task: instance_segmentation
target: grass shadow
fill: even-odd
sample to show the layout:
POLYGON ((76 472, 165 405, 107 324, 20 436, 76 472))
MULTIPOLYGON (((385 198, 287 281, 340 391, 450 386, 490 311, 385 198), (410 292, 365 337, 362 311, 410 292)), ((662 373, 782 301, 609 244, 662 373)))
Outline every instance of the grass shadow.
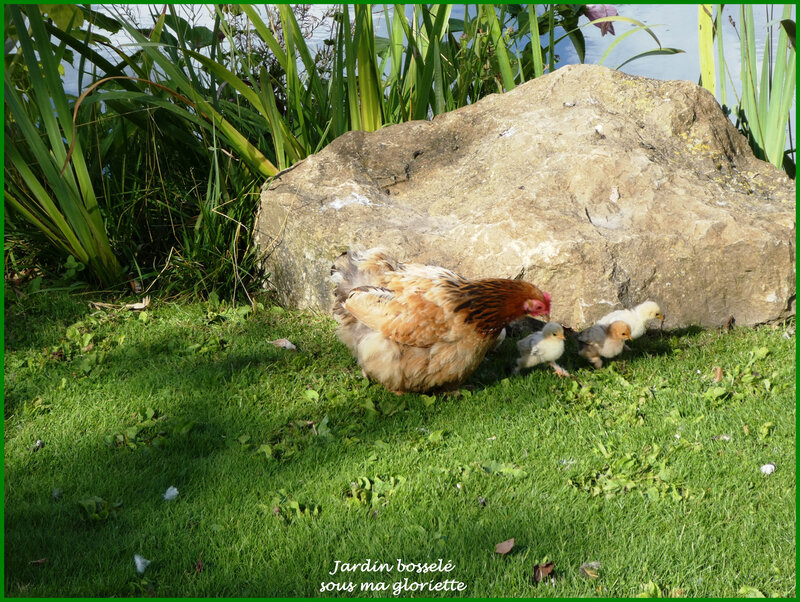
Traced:
POLYGON ((6 351, 21 351, 35 347, 52 346, 63 336, 67 327, 86 316, 90 311, 88 303, 77 302, 74 298, 64 295, 53 295, 45 292, 27 295, 23 300, 12 296, 7 292, 4 301, 4 346, 6 351))
MULTIPOLYGON (((693 556, 682 554, 678 536, 652 540, 646 533, 670 533, 685 522, 685 507, 661 501, 644 503, 638 494, 596 499, 570 485, 568 479, 595 474, 602 466, 592 451, 601 432, 610 453, 637 452, 655 442, 674 441, 674 406, 689 420, 708 415, 698 383, 683 399, 684 374, 665 369, 664 354, 632 358, 623 371, 630 387, 611 374, 585 372, 593 387, 578 390, 546 368, 503 381, 502 368, 513 363, 516 351, 513 340, 489 357, 459 395, 396 395, 362 379, 354 359, 335 338, 332 322, 303 314, 267 311, 242 318, 231 312, 208 312, 204 306, 155 308, 147 322, 130 315, 98 326, 93 340, 105 356, 83 373, 84 352, 64 361, 47 360, 30 368, 21 364, 8 392, 14 402, 6 411, 5 488, 5 590, 7 595, 146 595, 150 586, 158 596, 316 596, 335 559, 358 563, 365 559, 454 560, 456 569, 450 577, 469 583, 465 595, 541 595, 530 583, 532 564, 554 558, 561 585, 553 595, 597 595, 593 585, 579 576, 578 565, 600 556, 611 567, 608 593, 635 595, 641 583, 661 577, 653 565, 638 567, 630 558, 666 553, 682 575, 700 571, 693 556), (82 521, 77 503, 92 496, 124 505, 105 521, 82 521), (517 553, 502 557, 494 553, 494 544, 512 537, 517 540, 517 553), (143 576, 135 574, 134 553, 154 561, 143 576), (642 407, 628 408, 630 390, 648 396, 642 407), (278 349, 268 341, 288 337, 299 351, 278 349), (654 373, 673 380, 650 395, 654 373), (169 485, 179 488, 179 497, 170 503, 161 497, 169 485), (32 453, 31 444, 40 437, 46 446, 32 453), (48 557, 46 567, 30 563, 48 557)), ((715 448, 692 465, 707 490, 712 469, 728 492, 742 461, 721 465, 715 448)), ((733 571, 742 563, 729 559, 756 527, 732 521, 731 547, 704 555, 724 553, 733 571)), ((698 501, 692 517, 720 511, 718 505, 698 501)), ((749 501, 776 506, 776 500, 741 488, 749 501)), ((791 475, 778 473, 768 485, 785 489, 791 475)), ((714 419, 741 421, 738 405, 714 419)), ((703 527, 688 523, 694 541, 703 542, 703 527)), ((724 590, 695 588, 688 591, 699 596, 724 590)), ((762 391, 756 406, 771 408, 762 391)), ((781 433, 786 420, 771 416, 781 433)), ((412 581, 426 581, 436 576, 412 575, 412 581)), ((729 426, 713 424, 714 434, 729 426)))

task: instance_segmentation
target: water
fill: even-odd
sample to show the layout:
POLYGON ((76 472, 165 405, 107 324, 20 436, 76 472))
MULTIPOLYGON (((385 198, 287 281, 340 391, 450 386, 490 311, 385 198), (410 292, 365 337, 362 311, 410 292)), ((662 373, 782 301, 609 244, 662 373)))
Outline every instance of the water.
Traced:
MULTIPOLYGON (((697 22, 698 4, 616 4, 619 15, 636 19, 652 27, 662 46, 685 50, 681 54, 645 57, 624 65, 621 69, 624 73, 664 80, 685 80, 698 83, 700 75, 697 22)), ((741 95, 740 67, 740 47, 737 33, 728 21, 729 14, 739 26, 739 5, 726 5, 723 12, 724 22, 722 30, 726 60, 732 79, 726 81, 728 104, 735 105, 735 99, 741 95)), ((586 43, 585 63, 597 64, 605 52, 616 39, 635 26, 619 22, 614 24, 617 36, 603 35, 596 25, 582 28, 586 43)), ((633 56, 657 48, 655 41, 644 30, 628 36, 613 49, 603 64, 613 68, 633 56)), ((132 5, 94 7, 115 16, 123 9, 136 16, 141 26, 148 27, 153 23, 149 13, 161 11, 162 6, 132 5)), ((756 49, 759 67, 765 48, 767 23, 771 20, 766 11, 767 5, 755 5, 754 10, 756 49)), ((212 6, 206 5, 178 5, 175 10, 195 25, 213 26, 212 6)), ((555 48, 561 59, 558 65, 575 64, 580 62, 570 41, 566 39, 555 48)), ((375 5, 374 24, 379 36, 386 33, 386 16, 382 5, 375 5)), ((76 70, 70 69, 65 80, 68 91, 73 94, 79 94, 76 70)), ((317 29, 311 39, 312 44, 320 44, 331 35, 329 27, 323 25, 317 29)), ((792 141, 796 140, 795 127, 795 115, 796 99, 793 99, 791 113, 792 141)), ((464 5, 455 5, 451 17, 464 18, 464 5)), ((311 14, 321 15, 332 5, 314 5, 311 14)), ((123 44, 131 42, 124 33, 113 37, 114 41, 123 44)), ((773 14, 776 21, 782 15, 783 5, 775 5, 773 14)), ((406 14, 410 17, 413 7, 406 4, 406 14)), ((588 19, 581 17, 579 24, 587 23, 588 19)), ((791 18, 797 18, 794 9, 791 18)), ((559 29, 556 38, 564 32, 559 29)))

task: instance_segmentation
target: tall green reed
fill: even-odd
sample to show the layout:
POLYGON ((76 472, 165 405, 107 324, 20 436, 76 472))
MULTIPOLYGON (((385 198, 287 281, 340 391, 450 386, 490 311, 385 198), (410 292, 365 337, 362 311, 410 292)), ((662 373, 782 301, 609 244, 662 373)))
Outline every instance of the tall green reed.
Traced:
POLYGON ((792 18, 792 5, 784 5, 781 19, 770 21, 767 27, 765 49, 759 66, 756 53, 754 16, 752 4, 739 7, 739 28, 731 21, 739 36, 741 95, 734 90, 736 104, 732 108, 727 105, 726 78, 732 82, 732 75, 724 58, 722 28, 725 24, 722 19, 723 5, 715 5, 713 15, 711 5, 701 5, 699 23, 701 36, 700 57, 702 85, 712 93, 719 92, 722 105, 732 110, 738 121, 737 125, 747 137, 755 155, 794 174, 794 148, 786 150, 786 138, 790 125, 790 115, 796 87, 796 53, 794 40, 795 22, 792 18), (711 39, 712 29, 717 48, 716 65, 719 71, 718 81, 714 76, 715 60, 711 39), (777 45, 774 37, 777 28, 777 45))
POLYGON ((59 73, 59 61, 54 52, 43 20, 36 6, 9 6, 9 12, 27 69, 29 88, 21 91, 7 70, 4 76, 4 94, 6 103, 4 199, 8 206, 41 232, 55 245, 84 264, 101 285, 110 286, 120 283, 122 267, 111 248, 80 138, 73 127, 71 110, 59 73), (74 151, 67 162, 67 146, 74 143, 74 151))

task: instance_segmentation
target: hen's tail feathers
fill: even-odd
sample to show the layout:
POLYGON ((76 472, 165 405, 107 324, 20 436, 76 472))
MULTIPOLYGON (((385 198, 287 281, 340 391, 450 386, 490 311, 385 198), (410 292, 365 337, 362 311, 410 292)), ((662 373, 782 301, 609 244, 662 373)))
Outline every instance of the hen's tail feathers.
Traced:
POLYGON ((366 251, 350 250, 341 254, 335 261, 331 269, 331 280, 336 286, 334 294, 338 303, 344 302, 352 289, 362 287, 381 287, 386 273, 397 270, 400 265, 397 261, 386 254, 382 249, 374 248, 366 251))

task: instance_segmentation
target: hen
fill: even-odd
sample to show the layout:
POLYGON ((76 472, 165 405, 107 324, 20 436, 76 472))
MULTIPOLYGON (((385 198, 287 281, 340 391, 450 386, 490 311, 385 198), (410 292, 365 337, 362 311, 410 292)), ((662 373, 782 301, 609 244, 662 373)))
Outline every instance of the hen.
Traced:
POLYGON ((398 262, 378 248, 360 252, 351 250, 338 257, 331 270, 331 279, 336 284, 334 314, 339 324, 337 335, 354 354, 365 375, 397 393, 455 387, 470 376, 496 341, 501 331, 509 322, 526 314, 531 316, 550 315, 550 296, 528 282, 504 279, 469 280, 443 267, 398 262))
POLYGON ((665 317, 657 303, 651 301, 647 301, 638 305, 631 310, 630 309, 616 310, 602 317, 596 324, 608 326, 613 322, 620 320, 625 322, 630 326, 632 339, 638 338, 644 334, 646 330, 646 324, 651 320, 658 319, 663 323, 665 317))
POLYGON ((578 333, 577 338, 579 346, 579 355, 585 358, 596 368, 601 368, 603 364, 602 358, 612 358, 622 353, 625 346, 625 340, 631 340, 631 328, 626 322, 619 320, 607 325, 596 324, 578 333))
POLYGON ((514 373, 518 372, 524 368, 529 368, 547 362, 559 376, 569 376, 569 372, 558 365, 555 361, 563 355, 565 344, 565 337, 563 327, 555 322, 548 322, 541 331, 532 334, 518 341, 517 345, 520 355, 514 373))

